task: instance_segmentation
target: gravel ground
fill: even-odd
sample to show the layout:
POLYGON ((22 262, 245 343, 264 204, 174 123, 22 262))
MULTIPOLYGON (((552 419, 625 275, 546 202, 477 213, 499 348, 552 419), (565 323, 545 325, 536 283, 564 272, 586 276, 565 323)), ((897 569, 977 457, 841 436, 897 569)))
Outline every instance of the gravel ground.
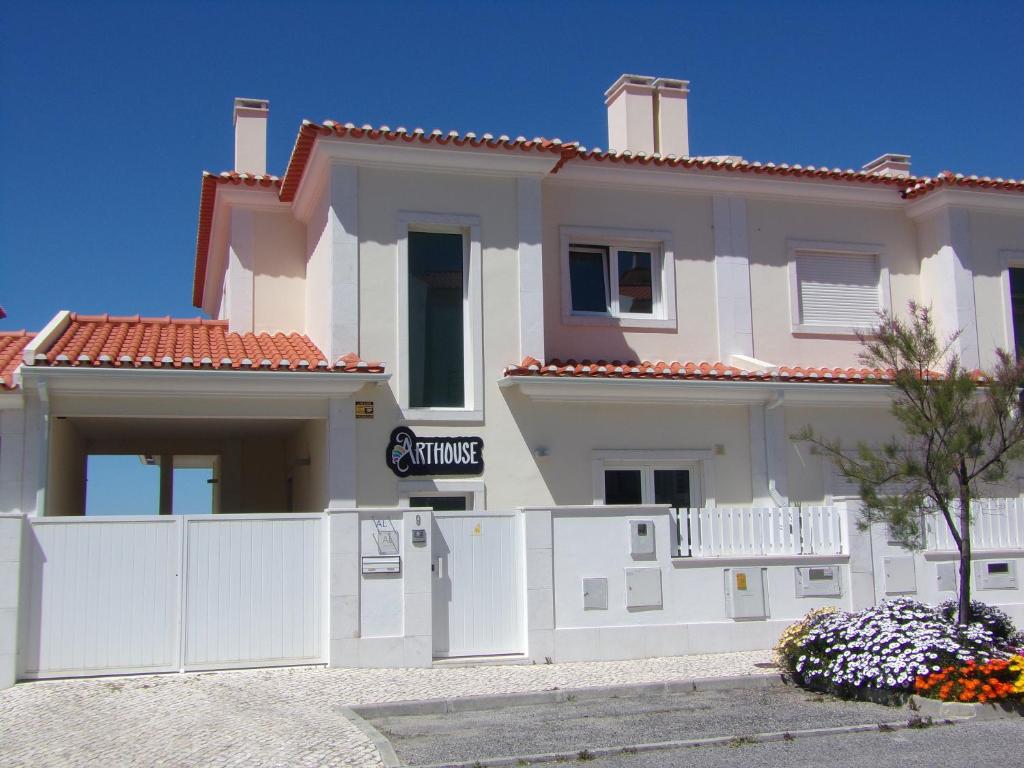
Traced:
POLYGON ((379 768, 381 760, 370 739, 337 711, 339 706, 435 698, 532 691, 764 673, 755 665, 769 658, 765 651, 612 662, 593 662, 546 665, 408 669, 354 669, 311 667, 69 680, 22 683, 0 692, 0 767, 63 768, 126 768, 130 766, 282 768, 294 766, 379 768))
POLYGON ((510 707, 506 709, 435 715, 388 717, 370 721, 393 745, 399 757, 412 766, 549 752, 576 752, 588 748, 650 743, 676 740, 900 721, 908 717, 906 710, 867 703, 838 701, 793 688, 779 686, 761 689, 718 690, 573 701, 552 704, 510 707))

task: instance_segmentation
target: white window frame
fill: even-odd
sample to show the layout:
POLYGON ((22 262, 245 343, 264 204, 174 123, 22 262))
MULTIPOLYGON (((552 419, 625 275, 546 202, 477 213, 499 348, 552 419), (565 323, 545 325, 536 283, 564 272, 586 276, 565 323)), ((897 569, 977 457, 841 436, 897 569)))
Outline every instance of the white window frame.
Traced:
POLYGON ((397 324, 399 364, 396 374, 399 404, 403 420, 408 423, 446 421, 451 422, 483 422, 482 275, 482 253, 480 216, 470 214, 444 214, 424 212, 400 211, 397 218, 397 324), (408 235, 409 231, 462 234, 464 247, 463 322, 464 386, 464 407, 438 407, 410 408, 409 337, 409 274, 408 235))
POLYGON ((615 326, 629 328, 670 329, 677 327, 674 247, 671 232, 664 230, 654 230, 569 226, 561 226, 560 231, 562 318, 564 324, 615 326), (586 251, 588 246, 606 249, 605 288, 608 312, 585 312, 573 310, 570 273, 570 246, 586 251), (652 273, 653 313, 618 313, 618 276, 617 253, 621 250, 650 252, 652 260, 652 273))
POLYGON ((654 504, 654 470, 688 470, 691 474, 691 503, 697 502, 700 508, 714 507, 713 465, 714 451, 710 449, 692 450, 592 450, 592 478, 593 504, 605 505, 605 481, 604 474, 606 470, 640 470, 642 474, 642 504, 654 504))
POLYGON ((874 325, 818 325, 804 324, 801 319, 799 278, 797 268, 797 257, 799 253, 822 254, 841 258, 845 255, 863 256, 868 255, 874 256, 878 265, 878 310, 889 311, 891 307, 890 277, 883 246, 875 244, 869 244, 800 240, 787 240, 788 267, 789 273, 791 330, 793 334, 836 336, 855 336, 857 332, 868 331, 874 325))
MULTIPOLYGON (((1001 267, 1001 275, 1003 302, 1004 328, 1004 343, 1003 348, 1011 354, 1015 354, 1017 342, 1014 335, 1011 288, 1009 272, 1010 268, 1024 268, 1024 250, 1016 250, 1004 249, 999 251, 1001 267)), ((1024 346, 1024 339, 1021 344, 1024 346)))
POLYGON ((398 481, 399 507, 409 507, 411 497, 450 496, 463 496, 467 498, 467 511, 482 511, 486 509, 485 484, 481 481, 472 481, 453 479, 407 479, 398 481))

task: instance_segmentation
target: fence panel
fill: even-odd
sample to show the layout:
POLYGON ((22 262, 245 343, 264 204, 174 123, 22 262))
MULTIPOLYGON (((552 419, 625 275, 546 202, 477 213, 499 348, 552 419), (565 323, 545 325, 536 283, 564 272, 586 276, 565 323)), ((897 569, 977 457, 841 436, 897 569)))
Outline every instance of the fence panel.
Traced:
POLYGON ((26 606, 22 615, 22 672, 25 677, 53 677, 75 675, 170 671, 178 669, 180 524, 175 518, 40 518, 30 520, 26 572, 26 606))
POLYGON ((324 521, 321 516, 273 515, 194 518, 187 520, 187 574, 185 618, 185 669, 319 662, 324 660, 323 637, 326 617, 324 583, 324 521))
POLYGON ((766 508, 735 508, 723 507, 673 510, 678 526, 678 556, 698 558, 845 554, 845 508, 830 506, 766 508))
MULTIPOLYGON (((1024 549, 1024 500, 1017 498, 988 498, 973 500, 970 526, 972 549, 979 550, 1024 549)), ((925 524, 926 549, 936 551, 956 551, 957 547, 952 533, 941 512, 930 510, 926 511, 925 524)), ((959 503, 954 503, 951 510, 955 527, 959 534, 959 503)))

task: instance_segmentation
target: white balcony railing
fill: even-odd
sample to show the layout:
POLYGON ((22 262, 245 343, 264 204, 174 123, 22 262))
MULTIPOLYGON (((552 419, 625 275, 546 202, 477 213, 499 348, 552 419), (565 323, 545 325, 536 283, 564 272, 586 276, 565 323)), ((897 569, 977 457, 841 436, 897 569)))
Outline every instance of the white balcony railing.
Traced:
MULTIPOLYGON (((970 529, 972 550, 1024 549, 1024 498, 990 498, 975 500, 972 504, 970 529)), ((925 519, 925 548, 930 551, 957 551, 956 544, 945 520, 940 513, 928 514, 925 519)), ((954 519, 959 529, 957 513, 954 513, 954 519)))
POLYGON ((678 556, 696 558, 817 555, 846 555, 846 508, 839 506, 804 506, 777 508, 733 508, 723 507, 673 510, 677 525, 678 556))

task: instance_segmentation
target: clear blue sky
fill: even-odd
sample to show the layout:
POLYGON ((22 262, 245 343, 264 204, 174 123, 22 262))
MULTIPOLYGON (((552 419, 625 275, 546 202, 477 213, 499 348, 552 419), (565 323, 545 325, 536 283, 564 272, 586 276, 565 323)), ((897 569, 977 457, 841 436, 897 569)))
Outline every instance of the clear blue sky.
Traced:
POLYGON ((606 146, 603 91, 622 71, 691 79, 691 149, 696 154, 739 154, 755 160, 856 167, 885 151, 910 152, 917 172, 949 170, 1024 178, 1021 132, 1024 121, 1024 3, 839 3, 429 3, 198 2, 193 3, 9 2, 0 13, 0 302, 9 314, 0 329, 39 328, 57 310, 192 316, 190 293, 201 170, 226 170, 232 161, 231 102, 236 95, 271 99, 269 170, 281 173, 302 118, 578 139, 588 146, 606 146))

